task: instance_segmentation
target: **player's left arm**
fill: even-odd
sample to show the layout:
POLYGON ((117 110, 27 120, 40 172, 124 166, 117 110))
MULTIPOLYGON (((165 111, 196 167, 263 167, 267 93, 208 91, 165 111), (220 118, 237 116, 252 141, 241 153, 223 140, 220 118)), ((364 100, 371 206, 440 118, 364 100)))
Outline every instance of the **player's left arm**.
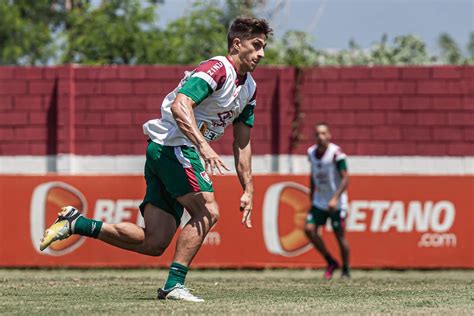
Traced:
POLYGON ((251 215, 253 204, 253 196, 254 190, 252 178, 251 160, 252 156, 250 136, 252 127, 241 121, 237 121, 234 125, 233 129, 234 133, 233 150, 235 165, 239 180, 244 192, 240 200, 240 209, 243 213, 242 218, 242 223, 248 228, 252 228, 251 219, 251 215))
POLYGON ((341 181, 336 191, 333 196, 329 202, 328 206, 329 210, 334 211, 336 211, 339 198, 344 191, 346 191, 347 188, 349 184, 349 176, 347 168, 346 156, 342 158, 335 161, 338 172, 341 178, 341 181))

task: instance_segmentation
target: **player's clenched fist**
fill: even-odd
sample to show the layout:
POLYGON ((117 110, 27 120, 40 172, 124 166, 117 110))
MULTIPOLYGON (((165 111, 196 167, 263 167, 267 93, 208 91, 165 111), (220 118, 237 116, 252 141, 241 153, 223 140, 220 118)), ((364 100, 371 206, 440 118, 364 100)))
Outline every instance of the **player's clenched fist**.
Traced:
POLYGON ((251 228, 252 227, 251 220, 251 215, 253 204, 253 197, 251 193, 246 192, 245 191, 240 200, 240 209, 242 213, 243 211, 241 223, 247 227, 247 228, 251 228))

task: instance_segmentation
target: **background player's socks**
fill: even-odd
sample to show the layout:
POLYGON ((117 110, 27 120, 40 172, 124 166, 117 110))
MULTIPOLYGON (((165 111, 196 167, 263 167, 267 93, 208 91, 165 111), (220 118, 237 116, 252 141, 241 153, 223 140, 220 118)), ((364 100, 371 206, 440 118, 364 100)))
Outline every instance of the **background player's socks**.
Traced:
POLYGON ((330 265, 337 264, 336 260, 331 256, 329 255, 324 257, 326 258, 325 259, 328 265, 330 265))
POLYGON ((103 223, 100 221, 98 221, 86 218, 83 216, 79 216, 81 217, 78 217, 73 226, 72 230, 74 234, 78 234, 84 236, 95 238, 97 238, 100 232, 103 223))
POLYGON ((342 275, 345 276, 350 276, 349 266, 347 265, 343 265, 342 270, 342 275))
POLYGON ((175 262, 174 261, 171 265, 169 272, 168 278, 165 284, 163 289, 166 291, 172 288, 177 284, 180 283, 178 284, 184 285, 185 280, 187 272, 188 272, 188 267, 185 266, 175 262))

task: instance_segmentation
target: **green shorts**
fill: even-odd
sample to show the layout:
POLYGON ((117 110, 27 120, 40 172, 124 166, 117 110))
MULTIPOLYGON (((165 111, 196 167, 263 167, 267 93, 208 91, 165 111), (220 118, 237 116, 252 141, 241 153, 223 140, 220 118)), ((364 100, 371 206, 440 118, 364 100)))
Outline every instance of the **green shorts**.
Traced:
POLYGON ((331 223, 334 231, 345 231, 345 212, 338 210, 334 212, 330 212, 326 210, 323 210, 314 206, 309 210, 306 220, 306 223, 311 224, 315 224, 319 226, 322 226, 326 224, 328 218, 331 218, 331 223))
POLYGON ((140 210, 143 216, 146 204, 150 203, 155 206, 160 208, 174 216, 178 227, 179 226, 183 211, 183 206, 175 199, 191 192, 214 192, 212 182, 206 172, 195 149, 188 146, 165 146, 149 141, 146 154, 146 160, 144 172, 146 183, 146 193, 143 201, 140 205, 140 210))

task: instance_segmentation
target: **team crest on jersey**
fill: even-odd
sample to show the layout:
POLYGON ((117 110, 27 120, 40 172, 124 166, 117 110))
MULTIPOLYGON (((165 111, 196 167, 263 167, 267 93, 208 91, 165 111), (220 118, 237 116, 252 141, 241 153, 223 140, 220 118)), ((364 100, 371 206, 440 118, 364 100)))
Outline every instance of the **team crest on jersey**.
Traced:
POLYGON ((212 182, 210 178, 206 172, 204 171, 200 172, 201 177, 207 182, 207 183, 212 184, 212 182))

